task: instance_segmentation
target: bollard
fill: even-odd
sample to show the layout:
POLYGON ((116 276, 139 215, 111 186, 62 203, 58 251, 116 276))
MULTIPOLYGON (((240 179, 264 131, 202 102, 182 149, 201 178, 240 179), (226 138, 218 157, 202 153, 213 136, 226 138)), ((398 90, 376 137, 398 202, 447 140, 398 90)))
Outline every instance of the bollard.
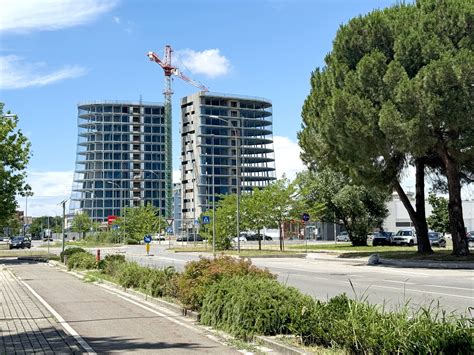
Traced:
POLYGON ((101 259, 100 253, 100 249, 97 249, 96 255, 96 259, 97 263, 99 263, 101 259))

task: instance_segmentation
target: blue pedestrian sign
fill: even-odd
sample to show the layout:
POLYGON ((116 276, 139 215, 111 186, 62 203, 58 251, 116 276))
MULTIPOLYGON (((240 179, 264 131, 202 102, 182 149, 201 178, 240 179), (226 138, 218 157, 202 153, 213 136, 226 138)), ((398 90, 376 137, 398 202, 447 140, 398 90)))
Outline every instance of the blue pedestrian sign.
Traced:
POLYGON ((209 224, 210 222, 210 217, 208 216, 203 216, 202 219, 202 224, 209 224))
POLYGON ((196 219, 194 222, 195 225, 199 225, 199 221, 196 219))
POLYGON ((302 215, 302 220, 306 222, 309 221, 310 217, 309 214, 305 213, 302 215))
POLYGON ((168 227, 166 230, 166 232, 171 234, 172 232, 173 234, 173 228, 172 227, 168 227))
POLYGON ((145 243, 149 243, 153 240, 152 239, 151 235, 145 235, 144 237, 144 241, 145 243))

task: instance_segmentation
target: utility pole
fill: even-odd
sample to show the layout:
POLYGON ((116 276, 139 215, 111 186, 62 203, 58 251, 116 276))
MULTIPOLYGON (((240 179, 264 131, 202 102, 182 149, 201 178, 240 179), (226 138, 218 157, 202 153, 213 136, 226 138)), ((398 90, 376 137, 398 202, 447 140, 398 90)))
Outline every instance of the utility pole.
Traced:
POLYGON ((65 248, 65 211, 67 199, 65 199, 60 203, 62 206, 63 213, 62 220, 62 252, 64 252, 65 248))

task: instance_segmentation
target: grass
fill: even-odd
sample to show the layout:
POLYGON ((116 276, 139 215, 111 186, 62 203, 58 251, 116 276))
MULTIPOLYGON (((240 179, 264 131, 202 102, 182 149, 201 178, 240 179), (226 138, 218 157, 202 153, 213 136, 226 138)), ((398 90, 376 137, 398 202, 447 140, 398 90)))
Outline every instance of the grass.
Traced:
POLYGON ((21 249, 13 249, 11 250, 0 250, 0 257, 13 257, 34 256, 40 256, 51 257, 55 256, 54 254, 50 254, 45 250, 41 250, 21 249))
MULTIPOLYGON (((301 251, 289 251, 269 250, 245 249, 241 248, 240 256, 246 257, 279 256, 295 256, 302 255, 305 253, 301 251)), ((211 253, 213 249, 202 247, 186 247, 182 248, 173 248, 169 250, 177 253, 182 252, 206 252, 211 253)), ((230 250, 222 251, 220 250, 216 252, 219 255, 235 255, 235 256, 239 255, 238 250, 230 250)))
POLYGON ((301 350, 305 353, 321 355, 339 355, 348 354, 348 352, 341 349, 333 348, 328 348, 323 346, 317 345, 302 345, 298 337, 290 336, 277 336, 278 341, 301 350))
MULTIPOLYGON (((446 261, 469 262, 474 262, 474 254, 464 257, 460 257, 452 255, 452 251, 449 247, 445 248, 433 248, 434 254, 418 254, 416 245, 412 247, 408 246, 353 246, 349 243, 339 243, 337 244, 308 245, 308 251, 315 251, 330 252, 336 254, 341 258, 350 258, 367 257, 375 253, 379 254, 380 258, 395 259, 426 260, 429 261, 446 261)), ((302 251, 305 250, 305 246, 301 245, 289 246, 289 249, 302 251)))

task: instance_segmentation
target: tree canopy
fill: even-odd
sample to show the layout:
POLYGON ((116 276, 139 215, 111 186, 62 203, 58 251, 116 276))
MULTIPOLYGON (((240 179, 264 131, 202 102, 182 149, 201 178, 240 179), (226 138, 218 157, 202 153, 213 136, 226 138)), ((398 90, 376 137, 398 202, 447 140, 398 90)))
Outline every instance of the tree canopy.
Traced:
POLYGON ((19 119, 16 115, 3 112, 4 104, 0 102, 0 159, 2 164, 0 166, 0 181, 1 185, 0 194, 0 225, 4 225, 14 214, 17 208, 16 195, 24 196, 31 195, 31 188, 26 182, 26 174, 25 170, 29 161, 30 155, 30 142, 17 127, 19 119))
POLYGON ((303 107, 303 128, 299 135, 299 141, 303 151, 302 158, 312 170, 328 166, 343 172, 361 183, 395 188, 417 229, 421 251, 430 252, 424 206, 424 173, 426 167, 440 169, 447 177, 450 200, 450 216, 455 254, 468 254, 467 246, 461 232, 463 226, 460 193, 460 181, 472 172, 474 157, 473 91, 474 64, 472 26, 474 18, 474 2, 466 0, 420 0, 412 4, 400 4, 353 19, 339 29, 330 52, 325 59, 326 66, 313 72, 311 79, 311 91, 303 107), (411 206, 400 184, 401 176, 407 164, 416 167, 416 210, 411 206))

